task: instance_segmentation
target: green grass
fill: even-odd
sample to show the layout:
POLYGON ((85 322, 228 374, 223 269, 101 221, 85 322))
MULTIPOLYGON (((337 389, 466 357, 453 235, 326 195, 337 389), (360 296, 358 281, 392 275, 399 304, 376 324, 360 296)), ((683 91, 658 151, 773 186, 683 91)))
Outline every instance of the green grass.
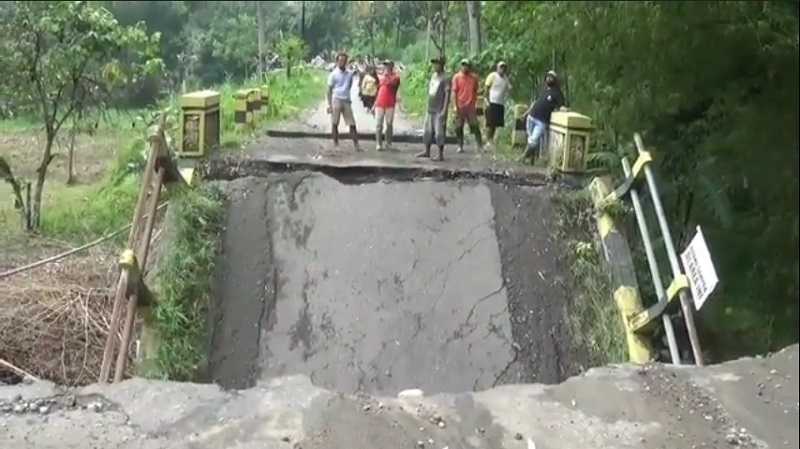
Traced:
MULTIPOLYGON (((65 186, 51 175, 45 185, 41 231, 44 235, 79 244, 120 228, 130 222, 139 188, 138 182, 145 163, 144 153, 147 124, 155 118, 159 110, 169 109, 169 117, 172 125, 169 131, 171 137, 176 138, 179 111, 176 95, 160 103, 158 110, 111 110, 86 121, 97 123, 97 131, 114 134, 120 142, 115 161, 109 164, 109 173, 97 182, 89 185, 65 186)), ((273 75, 265 81, 270 87, 270 103, 260 113, 256 129, 239 128, 234 124, 233 92, 244 87, 258 87, 258 81, 240 84, 227 83, 218 87, 221 94, 223 150, 240 149, 243 144, 272 123, 293 117, 323 98, 325 77, 322 71, 298 67, 288 80, 282 72, 273 75)), ((37 133, 42 127, 33 115, 0 120, 0 133, 37 133)), ((15 235, 21 232, 18 213, 9 203, 0 207, 0 235, 15 235)), ((3 183, 0 194, 11 190, 3 183)), ((62 137, 67 134, 64 128, 62 137)), ((19 167, 13 167, 18 173, 19 167)))
POLYGON ((43 125, 35 117, 28 115, 20 115, 13 118, 7 118, 0 120, 0 133, 10 133, 34 131, 43 129, 43 125))
POLYGON ((186 381, 194 379, 198 368, 204 357, 204 337, 211 276, 214 268, 214 263, 223 214, 223 194, 217 187, 204 186, 198 189, 183 189, 171 200, 170 207, 173 219, 168 223, 174 233, 161 257, 155 283, 158 297, 153 315, 155 330, 159 337, 158 348, 152 364, 142 371, 149 377, 186 381))
POLYGON ((139 188, 138 176, 131 175, 121 179, 117 184, 76 186, 62 189, 58 194, 53 204, 43 210, 41 229, 42 233, 51 237, 56 237, 66 241, 85 241, 116 230, 129 223, 137 199, 139 188))
POLYGON ((576 193, 564 193, 556 199, 557 217, 556 233, 559 239, 566 240, 569 249, 568 262, 571 267, 573 298, 570 308, 569 324, 575 348, 588 352, 590 364, 596 366, 627 361, 627 348, 622 320, 612 295, 613 289, 594 238, 594 227, 593 208, 587 190, 576 193))
POLYGON ((404 75, 401 98, 402 106, 405 113, 414 118, 420 119, 425 115, 428 97, 428 83, 431 73, 426 65, 417 64, 409 67, 404 75))
POLYGON ((234 120, 234 101, 233 94, 238 90, 244 88, 259 88, 259 83, 255 80, 241 84, 225 83, 217 88, 221 95, 221 108, 222 112, 221 123, 221 146, 223 150, 236 149, 270 125, 280 121, 292 118, 324 98, 325 75, 323 71, 301 68, 295 68, 291 78, 287 78, 283 72, 279 72, 268 77, 266 83, 269 87, 270 97, 266 107, 257 113, 255 126, 249 127, 237 125, 234 120))
POLYGON ((111 168, 110 173, 97 183, 65 187, 51 180, 44 188, 52 193, 52 197, 48 204, 43 207, 42 216, 41 233, 67 241, 82 242, 117 230, 130 222, 140 188, 140 175, 145 165, 144 140, 140 138, 132 141, 121 150, 111 168))

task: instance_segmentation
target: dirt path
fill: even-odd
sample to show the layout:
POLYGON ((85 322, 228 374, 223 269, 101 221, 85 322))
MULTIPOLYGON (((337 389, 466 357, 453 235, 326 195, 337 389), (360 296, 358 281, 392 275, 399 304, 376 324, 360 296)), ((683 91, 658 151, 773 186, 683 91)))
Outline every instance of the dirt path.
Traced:
MULTIPOLYGON (((358 95, 357 83, 355 81, 351 93, 352 107, 357 128, 359 132, 374 134, 376 127, 376 122, 374 117, 363 105, 358 95)), ((327 112, 327 106, 326 101, 321 101, 317 106, 302 118, 298 121, 309 130, 324 131, 330 131, 330 116, 327 112)), ((395 110, 394 126, 395 134, 421 134, 422 130, 422 120, 418 122, 405 115, 398 106, 395 110)), ((347 133, 347 128, 342 120, 339 125, 339 129, 341 133, 347 133)), ((365 149, 373 149, 373 146, 366 146, 365 149)), ((402 86, 400 95, 402 96, 402 86)))
MULTIPOLYGON (((352 107, 358 133, 371 135, 370 139, 360 142, 364 151, 361 157, 371 157, 390 158, 400 156, 409 164, 426 161, 415 161, 413 156, 424 148, 421 142, 412 143, 393 142, 392 151, 376 152, 374 137, 376 126, 376 119, 363 105, 358 95, 357 81, 351 90, 352 107)), ((293 139, 285 140, 272 138, 266 139, 262 138, 248 148, 251 153, 268 148, 279 147, 281 151, 304 152, 318 156, 331 157, 342 157, 352 153, 352 145, 345 122, 340 119, 339 128, 341 144, 340 148, 335 148, 330 139, 293 139)), ((301 114, 297 119, 277 125, 277 129, 288 131, 302 131, 314 133, 329 133, 331 129, 331 116, 327 112, 327 103, 324 97, 324 92, 320 92, 321 101, 313 108, 301 114)), ((403 94, 401 85, 398 105, 395 109, 394 136, 415 136, 419 141, 423 133, 423 118, 413 118, 404 113, 400 106, 403 94)), ((485 164, 491 164, 494 160, 493 154, 478 152, 470 135, 466 138, 465 153, 457 154, 455 144, 447 144, 446 158, 460 163, 481 161, 485 164)))

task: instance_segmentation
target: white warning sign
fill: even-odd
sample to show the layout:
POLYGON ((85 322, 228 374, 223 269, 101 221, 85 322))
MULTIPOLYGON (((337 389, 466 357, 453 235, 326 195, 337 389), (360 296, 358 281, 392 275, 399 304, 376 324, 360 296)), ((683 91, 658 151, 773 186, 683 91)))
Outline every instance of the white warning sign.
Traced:
POLYGON ((681 255, 682 263, 687 275, 694 300, 695 307, 698 311, 717 285, 718 279, 705 239, 699 226, 697 226, 697 232, 686 249, 681 255))

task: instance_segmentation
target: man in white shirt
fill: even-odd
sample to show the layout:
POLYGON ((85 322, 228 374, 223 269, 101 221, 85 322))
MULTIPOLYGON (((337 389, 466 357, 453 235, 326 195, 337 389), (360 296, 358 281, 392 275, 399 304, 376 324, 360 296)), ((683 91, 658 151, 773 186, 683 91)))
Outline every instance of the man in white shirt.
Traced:
POLYGON ((345 52, 337 54, 337 65, 331 72, 328 78, 327 103, 328 105, 327 112, 331 114, 332 134, 334 146, 338 146, 339 141, 338 137, 338 127, 340 116, 344 117, 345 123, 349 126, 349 130, 354 144, 355 151, 360 151, 355 123, 351 103, 351 91, 354 73, 347 68, 348 56, 345 52))
POLYGON ((488 138, 489 142, 493 142, 496 128, 504 128, 505 104, 507 100, 512 86, 508 76, 506 62, 500 61, 497 65, 496 71, 491 73, 486 79, 485 86, 489 93, 489 104, 486 113, 486 125, 488 138))

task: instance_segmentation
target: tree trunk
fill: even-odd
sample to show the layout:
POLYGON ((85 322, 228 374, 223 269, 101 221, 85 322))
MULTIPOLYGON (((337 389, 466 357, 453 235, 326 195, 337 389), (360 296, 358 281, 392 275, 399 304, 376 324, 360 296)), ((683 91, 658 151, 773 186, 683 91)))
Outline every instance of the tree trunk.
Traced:
POLYGON ((23 214, 23 225, 25 230, 29 231, 33 229, 32 221, 31 200, 31 183, 26 181, 25 186, 25 193, 26 191, 25 201, 22 208, 23 214))
POLYGON ((399 17, 398 17, 396 21, 396 25, 395 44, 395 48, 399 48, 400 46, 401 26, 401 21, 399 17))
POLYGON ((431 32, 431 21, 430 14, 428 14, 426 18, 427 26, 427 35, 425 47, 425 59, 426 63, 431 60, 430 55, 431 32))
POLYGON ((440 58, 445 59, 446 57, 446 40, 448 19, 449 1, 444 1, 442 4, 442 16, 441 37, 441 41, 440 58))
POLYGON ((258 36, 257 35, 258 45, 258 72, 259 78, 263 78, 265 70, 264 69, 264 58, 265 44, 264 39, 265 35, 262 5, 261 1, 257 1, 256 4, 257 26, 257 30, 258 36))
POLYGON ((29 230, 30 226, 29 214, 30 194, 30 183, 26 182, 23 186, 23 180, 19 178, 15 178, 8 163, 0 156, 0 181, 5 181, 11 185, 14 196, 14 206, 20 213, 21 223, 22 229, 29 230), (23 196, 23 187, 27 192, 27 196, 23 196))
POLYGON ((305 41, 305 33, 306 11, 306 6, 305 1, 301 1, 301 13, 300 34, 301 38, 305 41))
POLYGON ((68 149, 68 154, 67 175, 66 184, 70 185, 74 183, 74 149, 76 141, 76 137, 78 132, 78 126, 77 122, 73 122, 73 125, 70 133, 70 137, 68 149))
POLYGON ((31 212, 30 227, 31 230, 36 230, 40 227, 41 221, 41 216, 42 196, 48 167, 52 159, 52 148, 55 137, 55 132, 47 130, 46 144, 40 165, 37 169, 37 177, 32 200, 30 207, 31 212))
POLYGON ((561 84, 562 90, 562 94, 564 98, 564 106, 569 107, 570 105, 570 89, 568 73, 568 69, 566 61, 566 53, 565 51, 561 53, 560 61, 561 73, 559 73, 559 77, 563 83, 561 84))
POLYGON ((481 50, 480 14, 480 2, 478 1, 470 0, 466 2, 468 17, 469 42, 470 48, 470 54, 472 58, 476 57, 480 54, 481 50))
POLYGON ((374 16, 375 18, 374 9, 374 2, 370 6, 369 32, 370 47, 371 57, 375 57, 374 34, 375 34, 374 25, 374 16))

